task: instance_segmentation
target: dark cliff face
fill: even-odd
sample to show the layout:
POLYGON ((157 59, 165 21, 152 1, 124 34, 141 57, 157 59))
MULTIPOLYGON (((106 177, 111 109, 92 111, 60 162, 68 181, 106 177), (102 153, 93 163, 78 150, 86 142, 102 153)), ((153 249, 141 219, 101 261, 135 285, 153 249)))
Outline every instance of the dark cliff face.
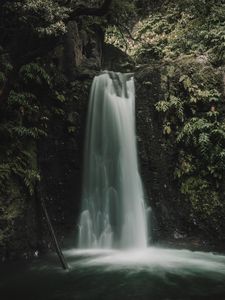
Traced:
MULTIPOLYGON (((152 207, 154 215, 154 224, 152 224, 152 228, 157 238, 157 233, 163 226, 166 220, 170 224, 171 212, 170 214, 171 207, 169 207, 168 198, 171 198, 171 188, 169 164, 169 153, 166 153, 165 145, 163 144, 162 129, 160 120, 155 112, 154 104, 159 100, 161 95, 160 84, 160 67, 156 65, 157 66, 147 67, 141 70, 137 71, 135 78, 136 80, 136 113, 137 135, 138 150, 140 165, 140 170, 146 193, 146 202, 152 207)), ((168 231, 171 229, 168 223, 168 231)))
POLYGON ((40 186, 40 197, 44 197, 54 226, 59 237, 63 241, 65 237, 69 237, 69 242, 72 246, 76 246, 76 238, 78 230, 77 226, 80 209, 80 202, 82 190, 82 179, 83 153, 88 105, 89 93, 93 77, 99 73, 101 67, 103 38, 102 33, 100 28, 92 26, 88 32, 79 27, 76 22, 71 22, 68 27, 68 34, 66 35, 64 44, 58 53, 56 50, 56 58, 59 63, 58 67, 65 76, 66 80, 66 101, 63 109, 66 117, 63 121, 59 119, 52 119, 48 138, 39 145, 39 162, 41 170, 42 180, 40 186))
POLYGON ((152 235, 154 240, 165 239, 173 236, 176 230, 182 230, 185 224, 181 225, 182 215, 184 211, 184 207, 177 206, 179 196, 178 189, 174 180, 173 171, 173 167, 176 160, 176 147, 168 142, 165 136, 163 135, 162 120, 155 108, 156 103, 163 98, 161 87, 161 65, 154 63, 150 66, 146 66, 139 69, 135 72, 136 88, 136 116, 137 136, 138 150, 140 166, 140 170, 146 194, 146 201, 152 208, 152 235))

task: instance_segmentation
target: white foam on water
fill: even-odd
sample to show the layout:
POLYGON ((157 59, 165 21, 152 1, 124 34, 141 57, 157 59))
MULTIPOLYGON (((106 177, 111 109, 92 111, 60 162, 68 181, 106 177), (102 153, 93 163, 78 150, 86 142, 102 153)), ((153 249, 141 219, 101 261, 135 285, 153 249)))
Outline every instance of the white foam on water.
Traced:
POLYGON ((107 271, 126 270, 134 272, 138 272, 143 271, 155 273, 156 272, 169 272, 182 275, 186 275, 196 273, 201 273, 206 276, 217 275, 223 276, 225 280, 225 256, 221 255, 216 255, 209 252, 195 252, 187 250, 164 249, 162 248, 153 247, 143 250, 128 250, 124 251, 118 250, 108 250, 96 249, 88 250, 82 249, 78 250, 76 249, 65 251, 66 255, 73 258, 79 257, 79 259, 74 261, 71 266, 90 267, 100 267, 100 271, 107 271))

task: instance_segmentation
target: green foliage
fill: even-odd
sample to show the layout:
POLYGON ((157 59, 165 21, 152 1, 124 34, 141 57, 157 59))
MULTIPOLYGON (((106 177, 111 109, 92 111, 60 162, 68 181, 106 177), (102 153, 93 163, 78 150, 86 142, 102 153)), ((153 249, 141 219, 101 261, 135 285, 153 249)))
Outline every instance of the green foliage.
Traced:
POLYGON ((31 154, 28 152, 23 151, 23 152, 18 153, 20 154, 9 161, 1 163, 0 166, 0 183, 1 191, 5 185, 7 187, 7 183, 14 177, 19 180, 19 182, 23 183, 24 186, 27 190, 30 195, 33 195, 36 182, 40 180, 40 176, 38 171, 34 169, 30 169, 30 164, 31 154))
POLYGON ((224 37, 225 23, 225 4, 221 1, 216 1, 212 0, 208 1, 187 0, 183 1, 169 1, 165 4, 160 6, 156 9, 152 9, 152 12, 145 18, 140 18, 133 28, 132 33, 134 40, 127 36, 127 42, 129 45, 129 53, 135 56, 137 61, 142 63, 152 59, 157 59, 162 58, 167 59, 176 58, 184 54, 193 54, 197 56, 202 55, 214 64, 219 65, 225 62, 225 41, 224 37))
POLYGON ((29 29, 35 34, 40 37, 51 36, 58 36, 66 32, 66 27, 64 21, 68 16, 68 14, 71 10, 60 4, 56 1, 48 0, 26 0, 22 1, 13 1, 11 2, 7 1, 3 8, 6 14, 13 15, 16 20, 17 24, 21 29, 26 28, 29 23, 29 29))
POLYGON ((27 84, 35 83, 39 85, 41 85, 45 84, 50 85, 51 83, 50 77, 49 75, 41 65, 37 63, 29 63, 31 64, 23 65, 21 68, 19 73, 22 80, 27 84))
POLYGON ((46 136, 46 132, 36 127, 31 127, 27 128, 23 126, 14 126, 16 127, 12 127, 11 130, 13 132, 14 136, 17 135, 19 137, 30 137, 36 139, 37 139, 41 136, 46 136))
POLYGON ((66 100, 64 95, 59 93, 59 92, 56 91, 55 94, 55 96, 58 101, 63 103, 64 101, 65 103, 65 99, 66 100))
POLYGON ((192 56, 183 56, 182 58, 169 64, 162 69, 162 87, 165 97, 155 105, 156 109, 163 117, 163 132, 171 142, 176 143, 178 158, 175 164, 174 175, 184 199, 189 202, 193 216, 197 217, 200 223, 208 222, 208 217, 212 218, 210 227, 217 228, 220 223, 222 211, 224 207, 224 199, 225 195, 223 187, 225 183, 225 121, 223 108, 224 104, 224 98, 222 94, 221 75, 218 74, 217 70, 208 64, 200 62, 192 56))
POLYGON ((209 182, 197 176, 192 176, 194 177, 189 177, 185 180, 182 183, 181 187, 181 191, 184 195, 190 199, 192 206, 193 210, 197 215, 198 213, 199 218, 203 220, 212 217, 212 215, 222 208, 223 204, 217 191, 215 191, 213 187, 209 186, 209 182))
MULTIPOLYGON (((5 206, 1 206, 0 217, 0 223, 5 225, 0 229, 0 246, 4 246, 4 243, 8 241, 10 239, 8 238, 13 238, 13 234, 14 234, 16 230, 15 227, 15 220, 22 217, 24 213, 25 207, 24 201, 21 198, 20 200, 16 199, 19 201, 9 201, 5 206)), ((13 193, 11 190, 11 194, 13 193)))
POLYGON ((13 90, 12 90, 9 95, 8 102, 11 108, 19 110, 24 114, 25 112, 28 113, 38 113, 39 111, 39 106, 38 106, 36 101, 37 99, 35 95, 29 92, 17 93, 13 90))

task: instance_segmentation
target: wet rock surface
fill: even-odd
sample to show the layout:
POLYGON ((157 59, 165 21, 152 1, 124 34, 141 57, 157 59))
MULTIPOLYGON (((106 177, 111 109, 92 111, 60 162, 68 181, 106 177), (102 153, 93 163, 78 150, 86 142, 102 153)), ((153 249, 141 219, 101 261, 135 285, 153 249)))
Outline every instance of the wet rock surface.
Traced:
POLYGON ((155 103, 161 99, 162 95, 160 74, 161 70, 159 65, 145 66, 136 71, 135 75, 136 85, 136 115, 138 151, 140 164, 140 170, 146 193, 146 202, 153 208, 153 222, 152 227, 153 233, 153 237, 157 239, 160 236, 172 232, 177 221, 173 212, 173 201, 177 196, 175 192, 175 187, 172 181, 173 176, 171 174, 172 170, 171 166, 175 157, 175 153, 174 149, 169 149, 166 143, 165 138, 162 133, 162 121, 157 113, 155 109, 155 103))

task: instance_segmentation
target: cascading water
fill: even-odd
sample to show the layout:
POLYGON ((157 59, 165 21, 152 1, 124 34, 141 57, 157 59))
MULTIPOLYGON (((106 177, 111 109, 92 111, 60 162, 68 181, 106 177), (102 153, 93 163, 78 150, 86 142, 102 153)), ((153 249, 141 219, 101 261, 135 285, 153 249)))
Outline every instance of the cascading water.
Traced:
POLYGON ((145 205, 142 184, 138 169, 135 130, 135 97, 134 80, 132 74, 124 74, 105 71, 94 79, 91 90, 88 117, 85 153, 82 204, 82 210, 79 225, 79 248, 146 248, 148 232, 147 227, 147 211, 145 205))

